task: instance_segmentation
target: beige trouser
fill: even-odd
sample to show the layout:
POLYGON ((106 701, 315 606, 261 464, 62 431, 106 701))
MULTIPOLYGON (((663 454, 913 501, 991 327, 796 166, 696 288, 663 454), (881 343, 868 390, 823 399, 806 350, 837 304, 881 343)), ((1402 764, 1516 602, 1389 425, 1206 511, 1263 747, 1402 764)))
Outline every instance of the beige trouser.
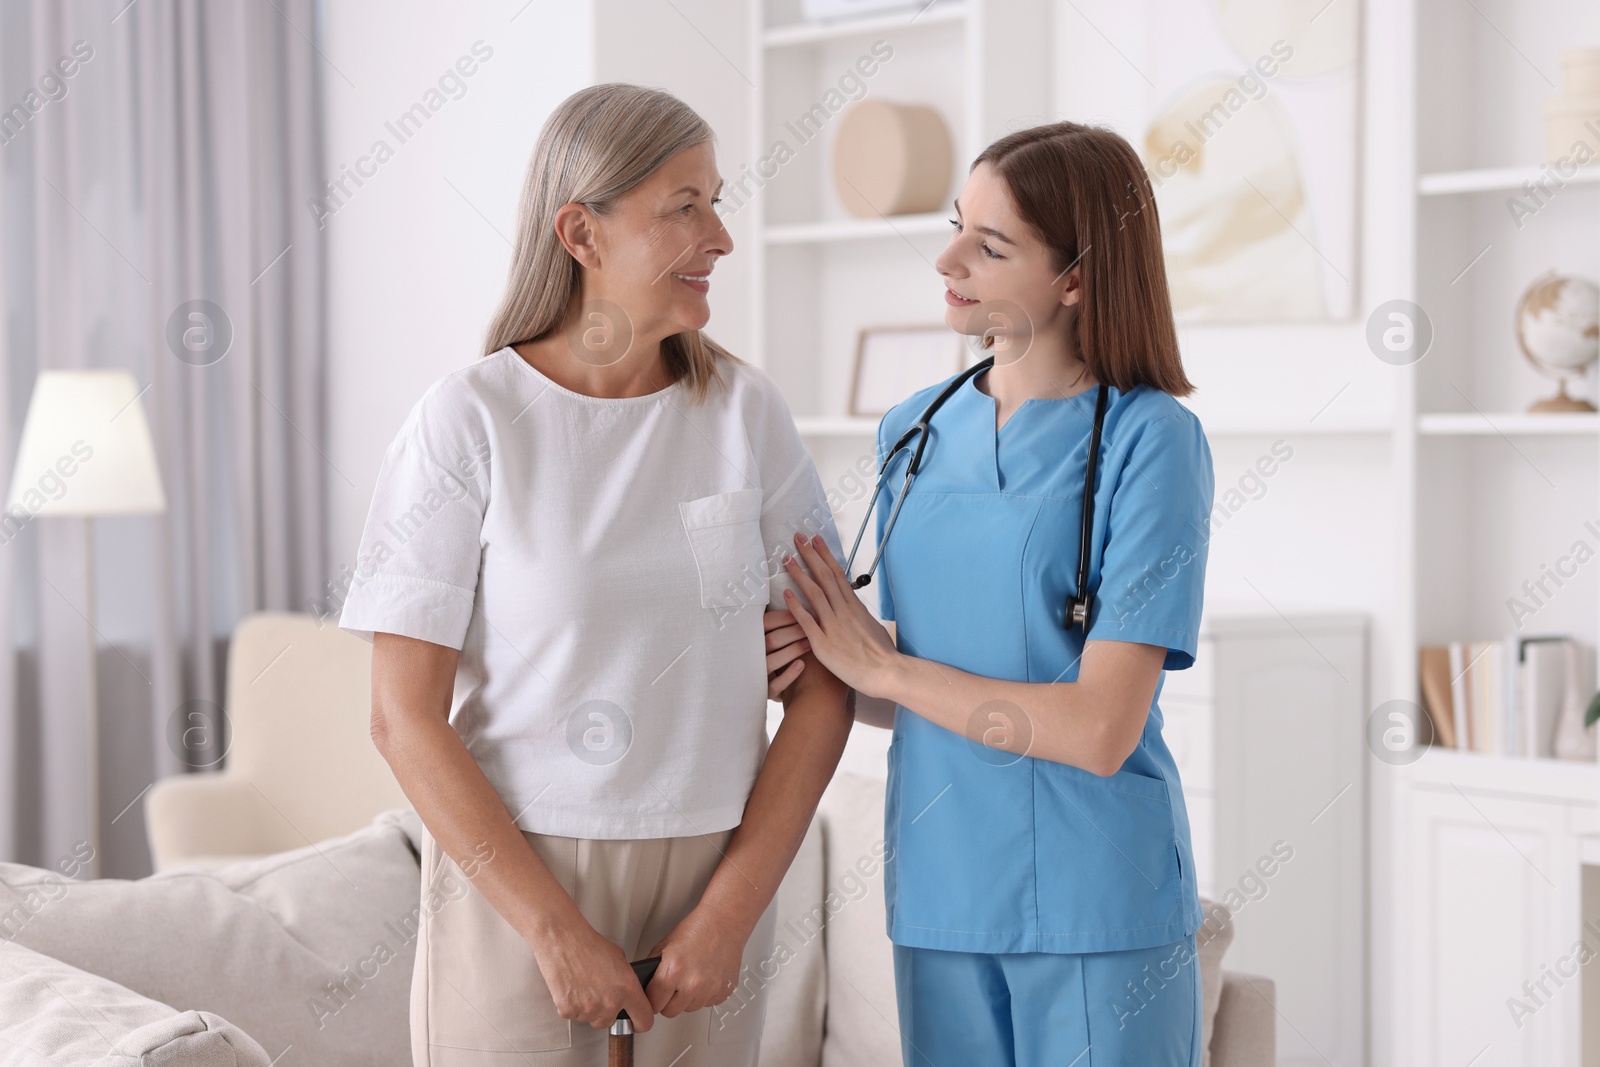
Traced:
MULTIPOLYGON (((559 1017, 530 946, 484 898, 424 828, 421 847, 422 899, 410 1004, 410 1030, 415 1067, 605 1066, 608 1032, 559 1017)), ((734 831, 730 829, 696 837, 618 840, 594 840, 522 832, 595 930, 621 948, 629 960, 641 959, 696 905, 734 831)), ((765 1008, 764 987, 772 975, 776 903, 768 907, 746 946, 739 986, 723 1004, 668 1018, 657 1014, 651 1031, 634 1036, 636 1067, 742 1067, 756 1064, 765 1008)))

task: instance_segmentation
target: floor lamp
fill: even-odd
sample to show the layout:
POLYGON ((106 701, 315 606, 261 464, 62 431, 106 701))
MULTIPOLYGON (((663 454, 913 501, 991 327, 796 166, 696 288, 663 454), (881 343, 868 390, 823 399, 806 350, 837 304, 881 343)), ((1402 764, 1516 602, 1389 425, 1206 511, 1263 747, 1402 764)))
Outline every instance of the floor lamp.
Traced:
POLYGON ((98 877, 100 871, 98 702, 96 679, 97 632, 94 623, 93 519, 98 516, 161 513, 167 507, 151 439, 134 377, 123 370, 49 370, 39 373, 29 405, 5 510, 12 517, 77 517, 85 520, 85 618, 88 649, 87 690, 87 746, 89 877, 98 877))

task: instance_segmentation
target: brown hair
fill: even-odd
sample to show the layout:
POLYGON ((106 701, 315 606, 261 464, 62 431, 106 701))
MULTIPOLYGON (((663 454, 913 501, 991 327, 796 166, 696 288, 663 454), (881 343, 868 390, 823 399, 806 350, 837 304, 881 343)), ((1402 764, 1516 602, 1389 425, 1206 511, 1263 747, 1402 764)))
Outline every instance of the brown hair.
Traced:
POLYGON ((1141 161, 1129 143, 1110 129, 1060 121, 1015 132, 989 145, 971 165, 987 162, 1004 178, 1018 212, 1053 252, 1058 271, 1078 266, 1082 285, 1075 325, 1076 351, 1095 379, 1126 392, 1143 383, 1179 398, 1195 391, 1181 363, 1165 270, 1158 215, 1151 184, 1141 161))
MULTIPOLYGON (((581 286, 581 267, 557 238, 553 222, 556 211, 569 202, 582 203, 601 216, 677 152, 713 139, 709 125, 677 97, 659 90, 622 83, 606 83, 580 90, 564 100, 546 120, 529 162, 521 194, 516 237, 506 291, 487 332, 483 356, 491 355, 509 345, 542 338, 561 327, 581 286)), ((703 401, 712 383, 721 384, 720 362, 743 362, 697 329, 665 337, 661 344, 661 357, 673 381, 687 379, 694 401, 703 401)))

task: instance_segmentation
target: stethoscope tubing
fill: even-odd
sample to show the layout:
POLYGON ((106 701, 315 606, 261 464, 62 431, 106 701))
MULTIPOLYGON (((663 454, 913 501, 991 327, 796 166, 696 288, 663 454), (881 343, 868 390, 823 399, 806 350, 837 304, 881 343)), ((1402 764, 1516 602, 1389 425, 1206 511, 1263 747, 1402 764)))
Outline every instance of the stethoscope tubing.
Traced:
MULTIPOLYGON (((972 377, 994 364, 992 354, 959 374, 929 404, 914 424, 903 433, 882 461, 863 521, 853 542, 844 569, 849 574, 895 457, 916 439, 902 486, 884 526, 884 532, 867 572, 851 580, 852 589, 860 589, 869 584, 882 559, 888 537, 920 466, 931 431, 931 419, 943 404, 972 377)), ((1087 463, 1080 524, 1080 550, 1076 577, 1078 595, 1068 597, 1063 623, 1068 630, 1079 624, 1087 629, 1092 597, 1087 588, 1094 510, 1092 503, 1100 449, 1103 421, 1108 401, 1107 387, 1103 382, 1099 384, 1087 463)))
POLYGON ((868 571, 851 582, 852 588, 859 589, 869 584, 882 556, 888 533, 892 528, 912 482, 920 467, 921 461, 929 436, 931 418, 956 390, 977 373, 993 365, 994 359, 992 354, 962 372, 939 393, 910 428, 903 433, 881 463, 873 494, 868 502, 866 520, 860 525, 844 569, 848 575, 881 491, 893 460, 916 437, 917 443, 907 467, 905 480, 885 525, 885 537, 880 541, 868 571))

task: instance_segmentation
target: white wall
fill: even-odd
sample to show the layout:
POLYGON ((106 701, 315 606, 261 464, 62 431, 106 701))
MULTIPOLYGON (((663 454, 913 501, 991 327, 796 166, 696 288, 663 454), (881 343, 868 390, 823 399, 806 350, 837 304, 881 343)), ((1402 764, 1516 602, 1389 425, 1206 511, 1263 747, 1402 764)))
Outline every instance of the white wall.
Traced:
MULTIPOLYGON (((747 49, 749 5, 737 0, 696 0, 692 3, 668 3, 663 0, 594 0, 595 82, 624 81, 663 89, 676 95, 702 116, 715 132, 715 148, 720 175, 731 185, 746 164, 753 167, 761 155, 746 143, 746 110, 755 72, 747 49)), ((731 195, 724 189, 723 218, 733 242, 733 253, 716 264, 709 298, 713 314, 704 331, 736 354, 748 355, 753 343, 746 295, 749 286, 745 269, 755 247, 754 211, 730 211, 731 195)))
POLYGON ((393 149, 392 159, 364 167, 371 173, 324 221, 328 272, 329 460, 336 471, 330 489, 330 574, 337 578, 353 561, 382 455, 409 409, 433 380, 474 360, 505 282, 518 196, 528 158, 544 118, 562 98, 595 80, 590 3, 513 0, 457 5, 408 0, 335 0, 325 6, 319 43, 328 61, 324 154, 331 179, 370 155, 380 138, 393 149), (474 71, 404 143, 385 126, 426 96, 463 55, 474 71))

